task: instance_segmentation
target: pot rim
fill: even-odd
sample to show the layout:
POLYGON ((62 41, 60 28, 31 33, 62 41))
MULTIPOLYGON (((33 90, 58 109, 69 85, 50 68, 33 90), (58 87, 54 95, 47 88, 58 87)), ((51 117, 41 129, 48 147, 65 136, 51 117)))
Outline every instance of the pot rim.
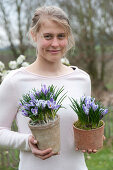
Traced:
POLYGON ((31 119, 29 120, 28 125, 30 128, 37 128, 37 127, 41 129, 44 128, 42 129, 47 128, 49 128, 53 126, 58 124, 60 119, 60 116, 56 114, 57 118, 57 119, 48 123, 39 125, 38 124, 36 125, 31 125, 30 123, 31 119))
POLYGON ((105 122, 103 120, 99 120, 103 122, 103 125, 97 128, 93 129, 85 130, 87 129, 81 129, 74 126, 74 123, 78 121, 78 120, 73 123, 73 128, 76 129, 80 130, 81 131, 96 131, 96 130, 101 128, 105 126, 105 122))

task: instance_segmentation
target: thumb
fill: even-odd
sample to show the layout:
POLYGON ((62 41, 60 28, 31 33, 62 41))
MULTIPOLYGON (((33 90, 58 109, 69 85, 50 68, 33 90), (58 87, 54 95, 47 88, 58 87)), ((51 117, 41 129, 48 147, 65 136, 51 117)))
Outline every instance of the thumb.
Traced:
POLYGON ((32 144, 37 144, 37 140, 33 137, 35 136, 30 135, 30 139, 29 139, 32 144))

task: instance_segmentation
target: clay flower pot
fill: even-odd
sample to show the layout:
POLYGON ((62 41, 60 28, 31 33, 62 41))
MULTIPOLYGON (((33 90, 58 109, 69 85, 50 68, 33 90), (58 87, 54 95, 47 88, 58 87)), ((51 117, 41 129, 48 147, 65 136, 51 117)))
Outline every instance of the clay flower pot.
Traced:
POLYGON ((53 152, 56 153, 60 151, 60 118, 57 114, 57 119, 54 121, 48 123, 48 124, 35 125, 33 126, 32 124, 31 126, 29 121, 29 125, 28 123, 29 127, 33 135, 36 139, 38 142, 37 144, 39 149, 42 150, 49 149, 47 148, 52 148, 53 152))
POLYGON ((95 129, 88 130, 80 129, 76 127, 75 126, 73 123, 74 136, 75 144, 76 148, 79 148, 81 150, 96 149, 98 150, 98 149, 102 148, 103 144, 104 127, 104 125, 106 124, 101 120, 103 123, 104 124, 100 127, 95 129))

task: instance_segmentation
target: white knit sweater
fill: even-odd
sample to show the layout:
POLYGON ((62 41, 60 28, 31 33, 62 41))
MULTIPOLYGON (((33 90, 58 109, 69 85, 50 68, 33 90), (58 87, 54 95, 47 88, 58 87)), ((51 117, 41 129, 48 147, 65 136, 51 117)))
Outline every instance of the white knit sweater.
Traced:
POLYGON ((83 95, 89 96, 91 91, 91 84, 89 75, 85 72, 74 66, 75 70, 73 72, 66 75, 56 76, 52 76, 48 77, 35 74, 28 71, 24 68, 22 68, 12 71, 8 75, 1 84, 0 89, 0 147, 16 149, 20 149, 20 157, 19 170, 77 170, 87 170, 85 162, 83 153, 80 151, 75 151, 74 141, 73 128, 72 129, 73 122, 77 120, 77 116, 74 111, 70 107, 70 101, 68 97, 74 97, 72 98, 79 99, 83 95), (18 107, 19 101, 23 94, 28 92, 33 88, 40 89, 42 83, 47 85, 47 86, 52 84, 58 87, 64 86, 65 92, 67 91, 68 96, 63 102, 63 106, 67 109, 61 109, 57 112, 60 116, 60 124, 61 146, 60 155, 53 156, 45 160, 41 160, 41 159, 34 156, 31 152, 28 143, 28 138, 31 133, 28 124, 29 118, 22 115, 20 111, 18 111, 18 107), (11 131, 11 126, 14 119, 15 119, 18 127, 18 132, 11 131))

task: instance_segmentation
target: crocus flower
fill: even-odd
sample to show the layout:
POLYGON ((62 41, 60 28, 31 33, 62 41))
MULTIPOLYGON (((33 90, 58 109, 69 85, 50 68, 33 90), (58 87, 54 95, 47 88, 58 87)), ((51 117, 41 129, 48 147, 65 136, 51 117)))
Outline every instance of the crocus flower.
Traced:
POLYGON ((105 109, 104 111, 104 115, 108 113, 108 109, 105 109))
POLYGON ((90 114, 89 113, 89 110, 85 105, 84 103, 82 107, 86 115, 90 114))
POLYGON ((28 112, 26 110, 22 110, 22 115, 23 115, 27 117, 28 117, 28 112))
POLYGON ((45 96, 48 92, 48 88, 47 90, 46 85, 43 85, 41 89, 41 90, 44 94, 45 96))
POLYGON ((51 99, 47 101, 47 106, 52 109, 57 109, 61 106, 59 105, 58 104, 57 106, 56 101, 55 102, 53 98, 51 98, 51 99))
POLYGON ((88 95, 85 99, 85 104, 92 102, 91 101, 91 97, 89 96, 88 95))
POLYGON ((54 106, 52 102, 48 100, 47 103, 48 108, 52 108, 53 110, 53 106, 54 106))
POLYGON ((56 110, 60 107, 62 106, 60 105, 55 105, 54 108, 56 110))
MULTIPOLYGON (((55 118, 56 114, 56 113, 61 106, 56 104, 56 100, 57 98, 64 89, 63 87, 55 92, 55 87, 52 85, 48 87, 46 85, 42 85, 40 90, 34 88, 28 93, 26 93, 20 101, 19 107, 22 112, 24 116, 27 116, 32 119, 33 123, 41 123, 40 120, 42 120, 46 123, 50 120, 55 118), (54 114, 51 113, 55 110, 54 114), (57 93, 57 96, 56 94, 57 93)), ((66 97, 66 95, 64 95, 60 98, 63 102, 64 96, 66 97)))
POLYGON ((47 101, 43 100, 39 100, 39 106, 42 106, 42 108, 45 108, 47 103, 47 101))
POLYGON ((35 98, 34 94, 31 93, 30 96, 31 100, 35 100, 35 98))
POLYGON ((93 101, 91 104, 92 109, 95 111, 98 109, 98 104, 96 105, 93 101))
POLYGON ((106 115, 108 113, 108 109, 100 109, 99 111, 101 112, 102 116, 106 115))
POLYGON ((28 106, 24 105, 23 108, 27 110, 30 110, 28 106))
POLYGON ((85 97, 86 96, 82 96, 81 99, 82 103, 84 101, 85 97))
POLYGON ((35 94, 39 97, 40 93, 38 90, 37 90, 35 94))
POLYGON ((33 109, 32 107, 31 112, 34 113, 32 114, 36 116, 38 113, 38 108, 36 107, 33 109))

